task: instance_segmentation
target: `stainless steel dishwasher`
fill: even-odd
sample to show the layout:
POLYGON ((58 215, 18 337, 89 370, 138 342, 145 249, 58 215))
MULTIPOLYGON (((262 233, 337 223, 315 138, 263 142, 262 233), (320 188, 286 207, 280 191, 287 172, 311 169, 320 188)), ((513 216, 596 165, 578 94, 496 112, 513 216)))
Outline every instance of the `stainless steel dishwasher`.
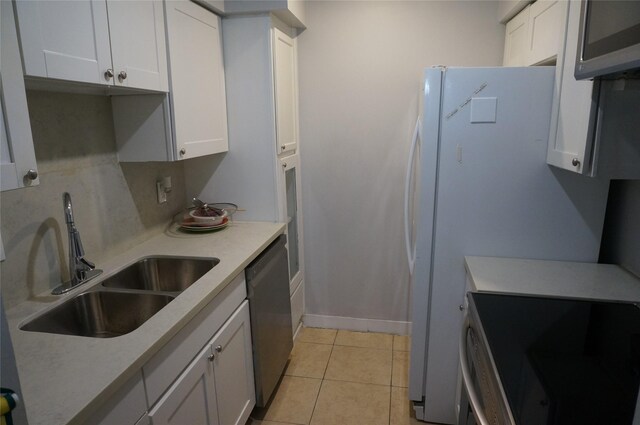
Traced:
POLYGON ((262 407, 267 404, 283 372, 293 345, 287 253, 285 245, 287 236, 281 235, 254 260, 245 270, 250 311, 256 396, 256 405, 262 407))

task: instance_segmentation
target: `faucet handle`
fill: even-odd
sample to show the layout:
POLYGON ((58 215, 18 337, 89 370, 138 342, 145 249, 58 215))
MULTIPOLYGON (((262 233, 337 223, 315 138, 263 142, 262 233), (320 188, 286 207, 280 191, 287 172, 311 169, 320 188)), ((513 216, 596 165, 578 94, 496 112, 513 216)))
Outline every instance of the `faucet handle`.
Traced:
POLYGON ((95 264, 88 260, 83 257, 78 260, 91 270, 95 269, 95 264))

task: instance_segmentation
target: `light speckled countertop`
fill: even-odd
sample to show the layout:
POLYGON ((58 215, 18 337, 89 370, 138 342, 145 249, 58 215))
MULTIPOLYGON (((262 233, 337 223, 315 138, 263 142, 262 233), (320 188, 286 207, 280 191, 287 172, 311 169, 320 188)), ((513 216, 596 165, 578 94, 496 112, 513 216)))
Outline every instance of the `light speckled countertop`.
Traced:
POLYGON ((42 295, 8 310, 7 315, 21 383, 22 393, 30 425, 82 424, 101 404, 117 392, 118 388, 130 378, 168 341, 223 289, 239 273, 284 230, 284 223, 233 222, 225 231, 206 234, 187 234, 175 231, 174 227, 104 263, 97 264, 104 272, 99 278, 62 296, 42 295), (148 255, 170 255, 220 258, 220 263, 137 329, 131 333, 114 338, 102 339, 22 331, 17 328, 26 320, 95 285, 140 258, 148 255))
POLYGON ((471 281, 471 290, 481 292, 494 292, 561 297, 640 302, 640 279, 624 269, 616 265, 576 262, 548 261, 538 260, 467 256, 465 260, 465 266, 471 281))

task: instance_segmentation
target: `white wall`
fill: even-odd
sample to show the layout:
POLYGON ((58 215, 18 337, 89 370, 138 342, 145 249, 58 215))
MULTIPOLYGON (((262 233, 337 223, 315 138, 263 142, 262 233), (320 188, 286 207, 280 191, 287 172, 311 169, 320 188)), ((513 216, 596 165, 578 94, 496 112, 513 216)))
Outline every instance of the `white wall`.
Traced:
POLYGON ((307 3, 307 29, 298 37, 302 186, 305 244, 306 313, 313 314, 399 321, 409 321, 409 275, 404 247, 402 213, 404 175, 410 140, 418 109, 418 92, 424 68, 436 64, 471 66, 493 66, 501 64, 504 38, 504 26, 497 21, 497 2, 471 1, 407 1, 313 1, 307 3))

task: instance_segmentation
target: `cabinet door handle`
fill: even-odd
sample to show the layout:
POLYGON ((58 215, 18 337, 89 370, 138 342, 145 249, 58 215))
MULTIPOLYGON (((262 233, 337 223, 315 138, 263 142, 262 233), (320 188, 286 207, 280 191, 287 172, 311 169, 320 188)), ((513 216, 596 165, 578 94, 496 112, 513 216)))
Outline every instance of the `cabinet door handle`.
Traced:
POLYGON ((183 148, 181 149, 180 149, 179 153, 181 154, 179 155, 184 155, 186 154, 186 150, 187 149, 183 148))
POLYGON ((285 162, 286 163, 282 163, 282 167, 285 168, 287 167, 287 163, 285 162))
POLYGON ((578 167, 580 164, 580 162, 578 158, 573 158, 572 161, 572 165, 576 167, 578 167))
POLYGON ((215 351, 218 353, 220 353, 223 349, 224 348, 220 345, 219 345, 215 347, 215 351))
POLYGON ((114 77, 114 73, 112 69, 107 69, 104 74, 106 80, 109 80, 114 77))
POLYGON ((286 146, 284 145, 283 146, 282 144, 281 149, 283 152, 286 148, 286 146))
POLYGON ((125 71, 121 71, 118 75, 118 77, 121 82, 125 80, 127 77, 127 73, 125 71))
POLYGON ((37 170, 33 169, 29 169, 27 173, 25 174, 25 178, 29 179, 27 180, 32 180, 32 181, 38 178, 38 174, 37 170))
POLYGON ((211 362, 213 362, 215 359, 215 354, 211 354, 206 358, 211 362))

